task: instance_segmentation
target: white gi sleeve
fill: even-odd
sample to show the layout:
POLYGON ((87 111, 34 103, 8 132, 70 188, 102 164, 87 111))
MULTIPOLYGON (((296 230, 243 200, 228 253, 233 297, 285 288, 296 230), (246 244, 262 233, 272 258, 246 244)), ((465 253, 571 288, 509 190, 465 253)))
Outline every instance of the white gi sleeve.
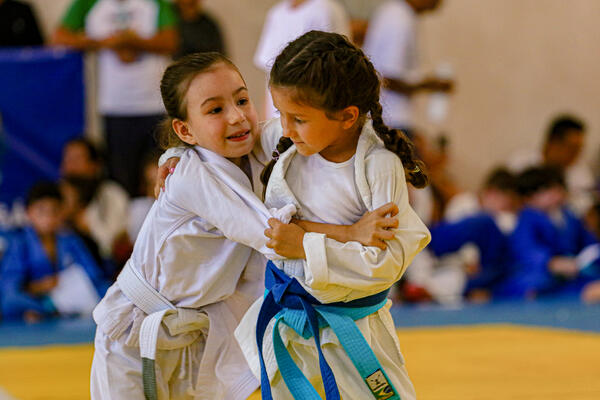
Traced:
POLYGON ((182 146, 178 146, 180 147, 175 147, 169 148, 162 154, 161 155, 158 161, 158 165, 159 167, 163 165, 165 163, 171 158, 175 157, 180 158, 188 147, 182 146))
POLYGON ((386 241, 387 250, 364 246, 357 242, 340 243, 321 234, 311 233, 305 234, 303 243, 306 255, 304 264, 305 288, 323 302, 348 301, 377 293, 389 288, 394 282, 398 281, 416 254, 430 242, 430 234, 427 228, 408 204, 407 186, 402 165, 398 157, 392 153, 387 151, 369 155, 366 161, 367 178, 372 194, 372 208, 375 209, 391 201, 398 205, 399 226, 395 231, 395 237, 391 240, 386 241))
POLYGON ((268 228, 268 219, 277 216, 269 210, 264 205, 249 188, 245 194, 241 196, 217 177, 209 165, 196 159, 186 159, 185 154, 175 172, 167 178, 165 194, 169 202, 193 213, 221 231, 224 236, 231 240, 253 248, 271 259, 282 259, 273 250, 266 247, 267 239, 264 234, 264 230, 268 228))

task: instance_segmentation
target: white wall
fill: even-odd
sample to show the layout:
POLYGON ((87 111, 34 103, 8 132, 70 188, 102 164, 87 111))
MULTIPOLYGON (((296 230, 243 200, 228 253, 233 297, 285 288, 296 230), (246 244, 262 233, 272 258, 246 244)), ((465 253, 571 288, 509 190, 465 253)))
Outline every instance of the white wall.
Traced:
POLYGON ((600 28, 597 18, 600 14, 600 0, 445 0, 441 11, 424 19, 421 34, 424 63, 432 67, 443 61, 450 61, 456 70, 458 84, 452 102, 452 114, 447 124, 452 142, 453 169, 457 177, 471 187, 477 184, 489 167, 502 162, 510 153, 518 149, 539 146, 550 118, 559 112, 567 111, 578 114, 588 123, 586 158, 597 164, 600 154, 600 28))
MULTIPOLYGON (((600 28, 600 0, 445 0, 440 10, 423 18, 419 33, 422 66, 432 70, 439 62, 450 62, 454 67, 457 85, 451 104, 451 116, 443 128, 450 135, 452 150, 452 170, 459 181, 469 188, 474 188, 489 168, 501 162, 512 152, 519 148, 533 148, 539 145, 548 121, 556 112, 569 111, 579 115, 588 123, 588 142, 585 158, 598 163, 600 144, 600 28)), ((232 58, 240 68, 257 103, 261 103, 265 77, 251 63, 266 11, 278 0, 205 0, 206 7, 216 16, 223 26, 232 58)), ((46 33, 53 29, 70 0, 29 0, 34 4, 46 33)), ((419 98, 417 123, 435 133, 424 117, 425 99, 419 98)))

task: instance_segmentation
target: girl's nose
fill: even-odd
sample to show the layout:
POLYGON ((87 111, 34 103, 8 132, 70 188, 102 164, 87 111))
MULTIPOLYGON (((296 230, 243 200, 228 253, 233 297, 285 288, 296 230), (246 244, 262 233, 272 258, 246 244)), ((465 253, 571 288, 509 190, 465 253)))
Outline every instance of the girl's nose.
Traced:
POLYGON ((246 115, 243 110, 237 107, 232 107, 232 109, 230 113, 229 114, 229 121, 231 125, 236 124, 242 122, 246 119, 246 115))
POLYGON ((292 134, 291 130, 289 128, 289 124, 287 120, 287 119, 282 117, 280 119, 282 127, 282 133, 284 137, 286 137, 291 138, 292 134))

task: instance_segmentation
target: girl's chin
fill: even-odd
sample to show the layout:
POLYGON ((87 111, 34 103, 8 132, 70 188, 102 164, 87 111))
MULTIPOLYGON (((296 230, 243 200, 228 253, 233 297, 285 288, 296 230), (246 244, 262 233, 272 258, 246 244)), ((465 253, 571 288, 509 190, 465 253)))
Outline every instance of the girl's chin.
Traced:
POLYGON ((245 145, 244 146, 240 146, 235 149, 233 149, 225 154, 220 154, 223 156, 227 158, 238 158, 246 156, 251 153, 254 147, 251 143, 245 143, 245 145))
POLYGON ((303 145, 296 145, 296 149, 298 153, 302 155, 307 157, 312 155, 316 153, 303 145))

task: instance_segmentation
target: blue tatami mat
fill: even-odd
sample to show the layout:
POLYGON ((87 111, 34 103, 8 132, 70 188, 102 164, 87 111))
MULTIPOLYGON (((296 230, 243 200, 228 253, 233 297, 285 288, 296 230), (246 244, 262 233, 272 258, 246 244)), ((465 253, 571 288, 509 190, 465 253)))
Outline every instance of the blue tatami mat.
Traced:
MULTIPOLYGON (((577 300, 554 300, 522 302, 502 302, 479 305, 467 304, 450 308, 437 305, 399 305, 392 307, 391 312, 397 327, 421 327, 507 323, 519 325, 528 325, 584 331, 600 332, 600 305, 585 305, 577 300)), ((48 321, 36 324, 28 324, 12 322, 0 322, 0 347, 36 346, 38 345, 88 343, 94 342, 95 324, 92 319, 68 319, 48 321)))

